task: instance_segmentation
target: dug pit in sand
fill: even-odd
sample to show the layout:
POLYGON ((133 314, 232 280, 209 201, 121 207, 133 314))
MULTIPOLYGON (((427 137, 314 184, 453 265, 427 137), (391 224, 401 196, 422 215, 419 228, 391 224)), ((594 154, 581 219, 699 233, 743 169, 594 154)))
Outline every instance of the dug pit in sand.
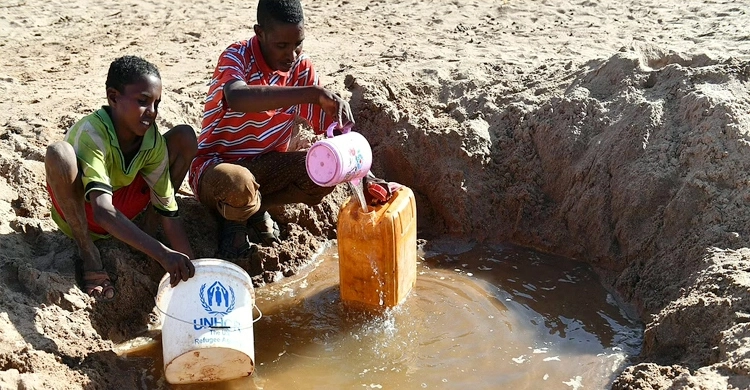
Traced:
POLYGON ((418 84, 349 79, 361 131, 372 141, 376 170, 415 189, 425 232, 475 236, 481 240, 508 241, 590 262, 646 323, 645 344, 638 364, 625 370, 614 383, 614 388, 639 388, 648 383, 678 387, 698 384, 715 389, 750 387, 747 348, 740 346, 750 330, 747 319, 750 308, 749 246, 750 154, 750 96, 747 91, 750 63, 735 60, 717 61, 704 56, 693 57, 665 52, 652 46, 628 47, 605 61, 591 61, 570 72, 563 63, 536 70, 555 93, 514 93, 513 81, 452 80, 436 73, 422 73, 418 84))

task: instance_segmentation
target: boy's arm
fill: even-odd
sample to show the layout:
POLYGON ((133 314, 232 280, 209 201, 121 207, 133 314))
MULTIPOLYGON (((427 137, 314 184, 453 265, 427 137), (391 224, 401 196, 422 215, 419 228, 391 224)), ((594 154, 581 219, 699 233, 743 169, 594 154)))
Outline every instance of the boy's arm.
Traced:
POLYGON ((337 118, 338 123, 343 124, 353 121, 353 116, 348 103, 332 92, 318 85, 302 86, 284 86, 248 85, 241 80, 233 80, 226 83, 223 88, 224 98, 228 107, 233 111, 244 112, 260 112, 303 104, 317 104, 332 118, 337 118))
POLYGON ((262 112, 275 109, 293 106, 299 104, 318 104, 320 100, 320 96, 324 93, 324 88, 317 86, 286 86, 248 85, 244 82, 240 80, 233 80, 226 83, 223 88, 224 96, 227 105, 231 110, 241 112, 262 112))
POLYGON ((181 280, 185 281, 194 275, 195 269, 189 257, 185 254, 172 250, 144 232, 115 208, 112 202, 112 197, 109 193, 98 191, 93 191, 89 194, 95 222, 113 236, 156 260, 170 275, 171 286, 175 286, 181 280))

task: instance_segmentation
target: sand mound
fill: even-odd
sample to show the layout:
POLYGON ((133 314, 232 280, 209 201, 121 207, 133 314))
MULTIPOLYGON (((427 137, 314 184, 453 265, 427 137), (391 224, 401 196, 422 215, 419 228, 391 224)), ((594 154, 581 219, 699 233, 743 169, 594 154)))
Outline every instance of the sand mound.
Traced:
MULTIPOLYGON (((750 120, 746 85, 750 64, 736 60, 720 61, 665 52, 649 45, 625 48, 605 61, 591 61, 575 69, 564 64, 542 66, 536 73, 547 85, 510 96, 507 76, 478 85, 459 74, 444 78, 439 75, 424 75, 420 85, 352 80, 358 116, 369 121, 361 124, 388 176, 411 184, 419 192, 424 235, 447 232, 484 239, 510 241, 591 262, 648 323, 642 359, 667 365, 684 364, 693 369, 708 365, 697 376, 727 375, 735 386, 747 383, 746 350, 733 336, 747 332, 748 262, 746 255, 749 188, 746 173, 750 167, 748 136, 750 120)), ((628 369, 616 385, 627 388, 640 369, 655 375, 646 363, 628 369)), ((690 383, 685 370, 673 370, 659 375, 690 383)), ((725 377, 714 388, 725 388, 725 377)))

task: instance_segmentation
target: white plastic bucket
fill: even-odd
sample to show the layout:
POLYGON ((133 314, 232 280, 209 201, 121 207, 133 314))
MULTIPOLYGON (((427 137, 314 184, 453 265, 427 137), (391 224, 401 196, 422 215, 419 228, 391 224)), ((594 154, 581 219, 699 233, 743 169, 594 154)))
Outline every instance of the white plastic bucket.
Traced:
POLYGON ((306 156, 306 167, 308 175, 313 182, 322 187, 332 187, 344 182, 352 182, 357 183, 369 172, 372 162, 372 150, 366 138, 360 134, 351 130, 351 126, 343 127, 341 135, 333 136, 333 130, 336 125, 335 121, 327 130, 328 138, 320 140, 311 146, 306 156))
POLYGON ((187 281, 181 281, 173 289, 169 282, 169 274, 165 275, 160 282, 156 299, 156 306, 162 316, 162 340, 165 378, 170 384, 181 384, 222 381, 251 375, 254 369, 253 309, 255 296, 250 276, 241 268, 230 262, 218 259, 194 259, 195 275, 187 281))

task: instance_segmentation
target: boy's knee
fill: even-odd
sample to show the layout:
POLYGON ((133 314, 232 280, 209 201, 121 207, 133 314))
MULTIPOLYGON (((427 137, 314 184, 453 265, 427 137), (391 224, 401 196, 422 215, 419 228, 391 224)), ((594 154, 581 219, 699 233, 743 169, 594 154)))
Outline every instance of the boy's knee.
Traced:
POLYGON ((260 209, 260 202, 252 202, 246 205, 237 207, 227 203, 219 201, 221 202, 217 202, 217 210, 222 217, 227 220, 240 222, 248 220, 253 215, 260 209))
POLYGON ((201 180, 199 197, 203 203, 210 207, 214 207, 225 219, 239 221, 246 220, 260 208, 261 200, 259 185, 252 174, 245 168, 239 165, 223 163, 208 169, 202 176, 201 180))
POLYGON ((75 151, 72 146, 72 145, 64 141, 59 141, 48 145, 45 156, 45 165, 47 169, 52 168, 60 172, 73 167, 77 167, 77 159, 75 151))
POLYGON ((168 149, 173 153, 177 152, 182 157, 191 160, 195 156, 197 149, 197 136, 193 128, 189 125, 183 124, 174 127, 163 135, 167 141, 168 149))
POLYGON ((46 152, 46 159, 58 161, 67 158, 71 155, 75 155, 75 151, 70 143, 63 141, 59 141, 48 145, 46 152))

